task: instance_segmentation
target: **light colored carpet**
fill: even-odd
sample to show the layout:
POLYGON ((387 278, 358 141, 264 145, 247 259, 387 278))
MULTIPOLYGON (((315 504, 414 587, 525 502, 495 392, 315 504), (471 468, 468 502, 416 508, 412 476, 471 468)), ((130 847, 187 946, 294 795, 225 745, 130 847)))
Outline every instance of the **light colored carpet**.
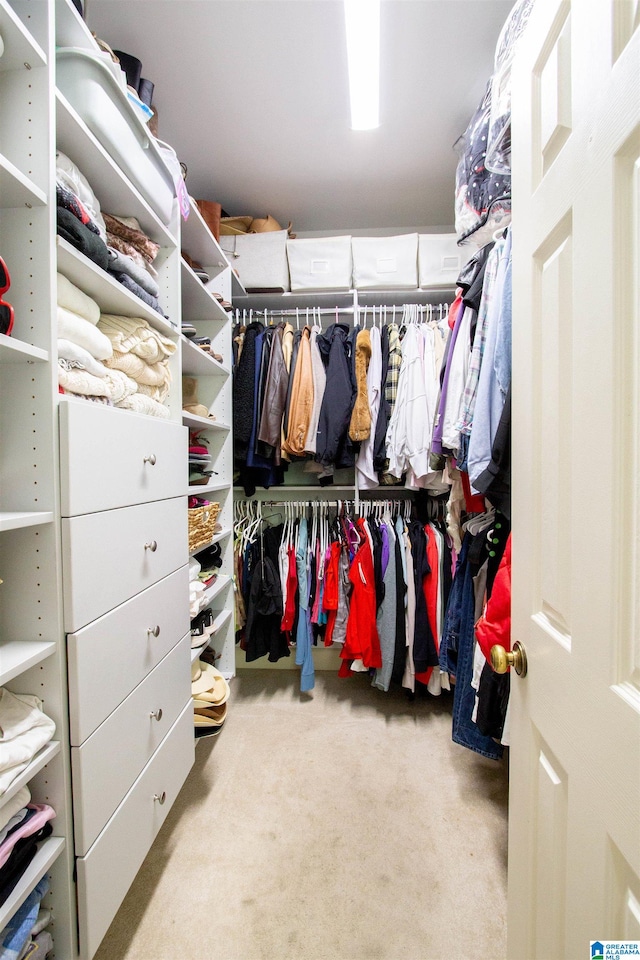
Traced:
POLYGON ((496 960, 506 955, 507 764, 484 759, 451 742, 451 694, 435 699, 423 695, 410 704, 402 692, 385 695, 369 687, 365 676, 340 681, 334 674, 319 673, 312 695, 299 694, 295 673, 245 670, 233 682, 228 718, 219 738, 200 741, 193 770, 97 954, 96 960, 383 960, 468 960, 489 956, 496 960))

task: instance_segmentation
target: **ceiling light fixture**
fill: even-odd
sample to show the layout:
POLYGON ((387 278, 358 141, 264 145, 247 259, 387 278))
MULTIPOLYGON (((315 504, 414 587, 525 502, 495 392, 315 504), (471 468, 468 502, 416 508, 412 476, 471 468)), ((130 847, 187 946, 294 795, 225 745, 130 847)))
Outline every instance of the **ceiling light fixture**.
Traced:
POLYGON ((351 110, 351 127, 355 130, 373 129, 379 127, 379 74, 380 52, 380 0, 344 0, 349 75, 351 110))

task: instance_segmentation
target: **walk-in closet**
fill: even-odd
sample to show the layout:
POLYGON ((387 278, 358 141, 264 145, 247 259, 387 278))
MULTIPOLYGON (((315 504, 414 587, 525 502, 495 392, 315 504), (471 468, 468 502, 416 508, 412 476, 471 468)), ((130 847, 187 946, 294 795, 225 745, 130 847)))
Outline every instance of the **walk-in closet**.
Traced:
POLYGON ((32 0, 0 2, 0 960, 177 960, 214 955, 229 960, 575 960, 640 955, 640 650, 638 643, 640 528, 640 6, 630 0, 32 0))

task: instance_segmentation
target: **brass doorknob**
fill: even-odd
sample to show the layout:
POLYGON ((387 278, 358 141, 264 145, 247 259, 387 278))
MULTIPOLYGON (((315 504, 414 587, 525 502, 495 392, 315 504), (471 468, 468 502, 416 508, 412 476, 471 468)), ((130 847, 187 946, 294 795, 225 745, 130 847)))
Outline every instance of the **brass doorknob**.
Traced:
POLYGON ((508 652, 500 645, 494 645, 491 649, 491 665, 496 673, 503 674, 507 672, 509 667, 513 667, 518 676, 523 677, 527 674, 527 659, 525 649, 519 641, 515 641, 512 651, 508 652))

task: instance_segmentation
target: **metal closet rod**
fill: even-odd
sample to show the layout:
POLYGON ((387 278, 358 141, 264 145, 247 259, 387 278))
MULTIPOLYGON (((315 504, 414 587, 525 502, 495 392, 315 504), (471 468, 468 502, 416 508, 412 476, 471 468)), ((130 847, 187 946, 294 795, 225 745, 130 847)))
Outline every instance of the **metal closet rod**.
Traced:
MULTIPOLYGON (((235 314, 250 314, 254 317, 259 318, 266 315, 268 319, 275 316, 280 317, 296 317, 304 320, 308 314, 311 320, 315 316, 334 316, 338 314, 344 314, 353 315, 356 311, 361 314, 384 310, 390 313, 396 312, 402 315, 404 304, 392 305, 382 304, 368 305, 361 304, 357 306, 328 308, 308 307, 281 309, 272 309, 260 310, 253 308, 235 307, 235 314)), ((445 302, 438 304, 409 304, 409 306, 416 306, 422 311, 436 311, 440 308, 444 310, 450 307, 450 303, 445 302)))

